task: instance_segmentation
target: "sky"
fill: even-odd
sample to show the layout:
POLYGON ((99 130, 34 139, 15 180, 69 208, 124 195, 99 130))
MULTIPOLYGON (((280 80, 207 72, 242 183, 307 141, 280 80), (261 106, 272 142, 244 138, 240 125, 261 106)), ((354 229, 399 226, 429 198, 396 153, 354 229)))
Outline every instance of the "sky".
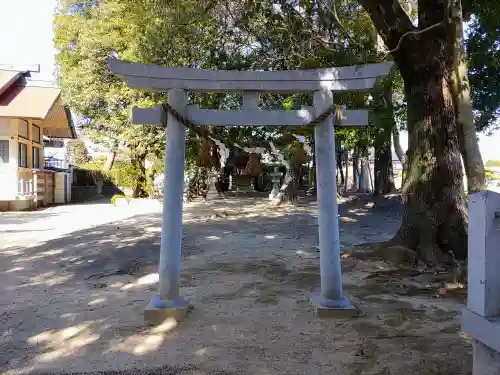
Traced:
POLYGON ((33 75, 33 78, 47 80, 54 80, 54 72, 55 50, 53 44, 53 14, 58 0, 0 0, 0 64, 20 64, 23 66, 30 66, 34 64, 41 64, 41 70, 40 74, 33 75))
MULTIPOLYGON (((53 80, 55 71, 55 49, 53 45, 53 18, 54 10, 57 4, 57 0, 0 0, 0 64, 19 64, 23 66, 30 66, 34 64, 40 64, 41 70, 39 74, 32 74, 33 78, 47 80, 53 80)), ((481 152, 485 162, 491 159, 500 160, 500 131, 496 131, 492 136, 479 135, 481 152)), ((402 135, 402 142, 406 143, 406 137, 402 135)))

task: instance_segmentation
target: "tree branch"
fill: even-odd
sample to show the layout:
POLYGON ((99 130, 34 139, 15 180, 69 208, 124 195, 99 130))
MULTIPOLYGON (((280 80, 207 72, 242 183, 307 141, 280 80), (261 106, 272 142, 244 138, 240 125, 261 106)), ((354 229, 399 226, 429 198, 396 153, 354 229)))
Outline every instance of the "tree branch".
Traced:
POLYGON ((401 46, 402 40, 411 35, 412 36, 416 36, 441 26, 445 24, 447 20, 445 18, 444 20, 438 23, 432 25, 421 30, 415 30, 409 31, 403 34, 400 38, 395 48, 394 48, 387 52, 383 59, 381 60, 385 60, 388 55, 392 54, 397 51, 398 51, 401 46))
POLYGON ((355 38, 345 27, 338 16, 336 2, 338 0, 324 0, 323 2, 323 6, 329 11, 332 16, 335 23, 351 42, 358 44, 357 40, 355 38))
POLYGON ((406 33, 419 31, 412 23, 410 19, 402 7, 398 0, 359 0, 360 3, 368 13, 373 23, 379 34, 380 34, 389 50, 395 50, 400 42, 401 39, 406 33))

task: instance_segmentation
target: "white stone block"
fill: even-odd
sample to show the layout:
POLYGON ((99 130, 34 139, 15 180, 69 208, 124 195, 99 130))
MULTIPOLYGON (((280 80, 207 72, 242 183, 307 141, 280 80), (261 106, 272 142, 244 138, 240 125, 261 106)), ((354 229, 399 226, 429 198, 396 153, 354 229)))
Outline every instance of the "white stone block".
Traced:
POLYGON ((475 313, 485 317, 493 317, 500 316, 500 217, 496 217, 500 214, 500 193, 485 191, 474 194, 469 197, 469 228, 468 251, 468 308, 475 313))

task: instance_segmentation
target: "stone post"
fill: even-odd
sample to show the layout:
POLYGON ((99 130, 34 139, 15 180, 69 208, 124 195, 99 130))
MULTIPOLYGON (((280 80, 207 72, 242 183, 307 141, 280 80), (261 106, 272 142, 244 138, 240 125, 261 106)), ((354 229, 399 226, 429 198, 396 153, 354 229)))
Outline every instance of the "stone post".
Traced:
POLYGON ((275 199, 278 195, 280 190, 281 175, 282 175, 280 171, 278 166, 274 166, 274 167, 273 171, 271 175, 272 179, 272 189, 270 193, 269 198, 271 200, 275 199))
POLYGON ((473 375, 500 375, 500 274, 498 270, 500 266, 500 194, 492 191, 483 191, 469 196, 468 267, 468 292, 467 307, 462 312, 463 330, 472 338, 473 348, 473 375))
POLYGON ((208 173, 208 188, 206 198, 207 201, 216 199, 220 197, 219 193, 218 193, 216 188, 217 178, 217 170, 213 167, 208 173))
MULTIPOLYGON (((180 279, 181 246, 182 238, 182 220, 184 176, 185 143, 186 131, 185 126, 178 121, 169 113, 167 120, 166 151, 164 169, 164 189, 163 210, 159 270, 159 281, 158 294, 154 296, 151 302, 146 308, 144 313, 146 321, 151 324, 160 324, 167 318, 181 319, 188 313, 189 305, 187 301, 179 295, 180 279)), ((182 115, 186 115, 187 101, 187 95, 185 91, 180 89, 170 89, 168 93, 168 103, 182 115)))
MULTIPOLYGON (((320 261, 321 293, 311 298, 312 304, 316 307, 318 315, 332 315, 343 314, 352 315, 358 312, 343 295, 341 275, 339 225, 338 218, 335 149, 333 119, 333 114, 320 124, 316 125, 314 134, 317 176, 318 217, 319 235, 320 261)), ((316 91, 314 95, 314 105, 316 109, 316 114, 320 114, 333 103, 333 96, 331 91, 316 91)))

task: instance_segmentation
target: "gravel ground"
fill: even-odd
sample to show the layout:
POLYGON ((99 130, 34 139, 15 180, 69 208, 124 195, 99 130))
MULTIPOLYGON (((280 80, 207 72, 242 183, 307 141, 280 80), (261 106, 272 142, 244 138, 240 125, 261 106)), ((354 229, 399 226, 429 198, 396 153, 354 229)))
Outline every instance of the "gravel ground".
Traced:
MULTIPOLYGON (((233 197, 225 200, 186 205, 183 232, 182 292, 196 307, 183 322, 168 321, 160 327, 148 327, 143 323, 142 312, 156 288, 161 217, 159 205, 152 204, 132 209, 117 208, 105 203, 57 207, 42 211, 0 216, 0 284, 4 287, 0 299, 0 368, 5 374, 97 372, 128 374, 253 374, 258 375, 291 374, 429 374, 452 375, 471 374, 471 347, 460 331, 461 296, 440 294, 440 289, 424 275, 410 277, 402 270, 380 259, 343 259, 345 291, 360 309, 360 317, 348 319, 321 319, 314 316, 308 298, 319 290, 319 262, 317 250, 316 203, 305 200, 297 206, 272 207, 260 198, 233 197)), ((347 249, 354 244, 389 239, 399 226, 400 208, 395 199, 384 200, 381 204, 360 199, 340 205, 342 246, 347 249)))

